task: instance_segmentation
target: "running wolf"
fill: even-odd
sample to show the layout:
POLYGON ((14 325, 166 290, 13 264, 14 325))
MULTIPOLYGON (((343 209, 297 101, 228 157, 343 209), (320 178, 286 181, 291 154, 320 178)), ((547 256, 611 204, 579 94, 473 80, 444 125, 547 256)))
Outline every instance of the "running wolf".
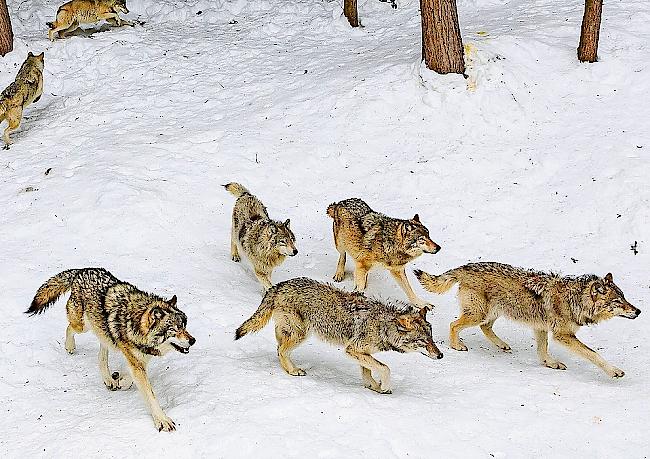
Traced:
POLYGON ((19 127, 21 122, 23 111, 28 105, 39 100, 43 91, 43 83, 44 53, 36 55, 29 51, 27 58, 22 65, 15 79, 0 95, 0 123, 6 119, 8 123, 8 127, 4 130, 3 139, 5 144, 4 149, 9 149, 9 146, 12 142, 9 135, 19 127))
POLYGON ((362 199, 352 198, 330 205, 327 209, 327 213, 333 220, 333 229, 335 246, 340 254, 334 279, 337 282, 343 281, 345 274, 346 251, 356 262, 354 275, 355 289, 362 292, 366 288, 368 271, 377 263, 386 267, 406 294, 410 301, 419 305, 425 304, 412 290, 405 272, 405 265, 423 253, 437 253, 441 247, 431 240, 428 229, 421 223, 417 214, 410 220, 395 219, 374 211, 362 199))
POLYGON ((72 290, 66 306, 69 324, 66 331, 65 348, 71 355, 75 350, 75 335, 91 329, 100 341, 99 362, 100 372, 105 385, 111 390, 128 389, 134 381, 146 402, 158 430, 175 431, 175 424, 161 409, 147 376, 146 368, 151 356, 160 356, 173 350, 186 354, 196 341, 186 330, 187 316, 176 307, 177 299, 175 295, 168 301, 155 295, 141 291, 134 286, 119 280, 102 267, 65 270, 51 278, 39 288, 27 313, 32 315, 40 314, 55 302, 65 291, 72 290), (108 362, 109 349, 120 351, 127 360, 131 375, 110 372, 108 362))
POLYGON ((251 332, 260 331, 273 316, 275 324, 275 334, 278 344, 278 355, 281 366, 291 376, 304 376, 305 371, 295 366, 290 357, 290 352, 307 338, 310 333, 317 335, 321 340, 344 347, 346 353, 360 365, 364 387, 383 394, 391 393, 390 372, 388 367, 370 355, 381 351, 414 352, 418 351, 431 358, 440 359, 443 355, 433 342, 431 326, 425 317, 429 307, 417 308, 406 303, 396 302, 387 304, 367 297, 359 292, 347 292, 307 278, 294 278, 280 283, 269 289, 256 312, 236 330, 236 340, 251 332), (372 370, 379 376, 379 383, 372 377, 372 370))
POLYGON ((134 26, 132 22, 120 18, 118 13, 128 14, 129 11, 126 5, 126 0, 72 0, 59 7, 55 21, 46 23, 50 29, 48 32, 48 38, 53 42, 56 34, 61 38, 79 28, 80 24, 86 24, 95 23, 101 20, 105 20, 113 26, 119 27, 123 25, 134 26))
POLYGON ((240 261, 239 249, 241 249, 254 267, 255 275, 267 291, 272 286, 271 277, 273 270, 283 262, 286 256, 295 256, 298 252, 295 246, 295 237, 290 228, 290 219, 282 223, 270 219, 266 208, 260 200, 249 192, 245 187, 237 183, 229 183, 223 187, 237 198, 233 209, 231 237, 231 259, 236 262, 240 261))
POLYGON ((640 314, 640 310, 628 303, 622 292, 614 283, 611 272, 603 278, 594 275, 572 276, 561 277, 556 274, 533 271, 498 263, 485 262, 468 264, 436 276, 417 270, 415 275, 426 290, 440 294, 446 292, 455 284, 459 284, 458 294, 461 310, 459 319, 451 323, 450 332, 451 348, 466 352, 466 347, 459 338, 459 332, 465 328, 478 325, 489 340, 502 350, 509 351, 511 347, 494 334, 492 327, 496 319, 502 315, 526 324, 534 330, 539 358, 544 365, 551 368, 564 370, 567 366, 548 355, 548 332, 552 333, 553 338, 573 352, 597 365, 611 377, 617 378, 624 376, 624 372, 608 363, 596 352, 585 345, 575 337, 580 326, 595 324, 616 316, 634 319, 640 314))

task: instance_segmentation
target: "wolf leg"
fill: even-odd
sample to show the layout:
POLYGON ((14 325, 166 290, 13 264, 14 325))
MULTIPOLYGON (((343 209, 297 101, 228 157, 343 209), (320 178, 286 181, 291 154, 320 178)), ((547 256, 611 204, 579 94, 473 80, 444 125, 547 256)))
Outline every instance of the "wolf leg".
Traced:
POLYGON ((459 318, 450 324, 450 344, 453 349, 461 351, 467 351, 467 348, 459 338, 459 334, 463 329, 479 325, 485 321, 485 316, 487 312, 487 306, 484 295, 471 289, 461 286, 458 292, 458 296, 460 304, 461 314, 459 318))
POLYGON ((360 366, 362 375, 362 379, 365 387, 379 393, 381 389, 379 384, 372 376, 371 370, 361 365, 360 366))
POLYGON ((238 262, 242 259, 241 258, 239 254, 237 243, 237 236, 235 228, 234 221, 233 224, 231 232, 231 257, 232 261, 237 262, 238 262))
POLYGON ((423 306, 427 304, 416 295, 411 286, 405 273, 405 267, 399 267, 401 268, 390 269, 390 272, 395 279, 398 284, 406 294, 410 301, 415 304, 423 306))
POLYGON ((255 269, 255 274, 259 281, 263 286, 265 290, 269 290, 272 286, 271 279, 271 273, 269 273, 263 272, 257 269, 255 269))
POLYGON ((66 331, 65 349, 70 354, 74 354, 76 346, 74 334, 83 333, 87 330, 84 323, 83 314, 83 308, 76 300, 74 292, 69 298, 66 304, 66 311, 69 324, 66 331))
POLYGON ((16 130, 20 125, 21 120, 22 116, 22 108, 12 108, 6 112, 6 118, 8 125, 4 131, 3 138, 5 145, 4 149, 8 149, 12 142, 10 138, 10 133, 16 130))
POLYGON ((484 323, 480 325, 480 327, 486 337, 494 344, 501 349, 505 351, 509 351, 511 350, 510 346, 498 337, 493 331, 492 327, 496 319, 484 323))
POLYGON ((104 383, 109 390, 125 390, 130 388, 133 383, 132 378, 127 374, 120 375, 119 371, 111 374, 108 361, 109 349, 102 343, 100 343, 99 360, 99 369, 104 383))
POLYGON ((77 21, 73 21, 71 25, 63 30, 59 31, 59 38, 63 38, 68 34, 74 31, 79 28, 79 24, 77 21))
POLYGON ((354 281, 355 283, 354 290, 361 292, 365 290, 367 285, 367 279, 369 268, 365 263, 361 262, 357 262, 354 273, 354 281))
MULTIPOLYGON (((392 394, 390 379, 390 369, 384 364, 380 362, 370 355, 356 351, 348 347, 344 350, 348 355, 357 361, 362 368, 366 368, 368 372, 375 371, 379 374, 379 378, 380 382, 374 386, 366 387, 376 392, 383 394, 392 394)), ((374 381, 371 375, 370 379, 374 381)))
POLYGON ((55 38, 55 37, 59 36, 58 33, 63 30, 67 29, 71 24, 65 23, 60 23, 58 19, 54 21, 53 26, 48 32, 48 36, 49 40, 53 42, 55 38))
POLYGON ((610 377, 619 378, 624 376, 624 371, 621 370, 611 365, 596 352, 578 340, 575 335, 567 333, 560 333, 554 332, 554 338, 573 352, 590 361, 605 371, 610 377))
POLYGON ((289 319, 286 317, 278 317, 276 324, 275 333, 278 344, 277 352, 280 363, 283 369, 289 374, 293 376, 303 376, 307 373, 300 368, 296 367, 290 358, 290 352, 306 339, 305 333, 289 323, 289 319))
POLYGON ((127 361, 134 381, 137 387, 144 399, 148 407, 153 419, 155 427, 160 431, 174 431, 176 427, 174 422, 164 413, 157 400, 147 376, 146 369, 146 362, 139 359, 126 349, 121 349, 127 361))
POLYGON ((564 370, 566 370, 566 365, 550 356, 548 353, 548 331, 544 330, 535 330, 535 336, 537 344, 537 353, 541 363, 550 368, 564 370))
POLYGON ((460 318, 450 324, 450 344, 453 349, 460 351, 467 351, 468 349, 466 345, 462 341, 459 337, 459 333, 464 329, 470 327, 476 326, 480 324, 483 318, 477 318, 473 316, 463 313, 460 318))
POLYGON ((338 236, 338 226, 335 218, 333 225, 334 240, 335 246, 339 254, 336 271, 333 277, 334 281, 340 282, 344 279, 345 275, 346 253, 345 247, 343 245, 338 236))
POLYGON ((337 265, 336 271, 333 277, 334 281, 341 282, 345 278, 345 274, 346 254, 345 250, 337 247, 339 253, 339 257, 337 265))

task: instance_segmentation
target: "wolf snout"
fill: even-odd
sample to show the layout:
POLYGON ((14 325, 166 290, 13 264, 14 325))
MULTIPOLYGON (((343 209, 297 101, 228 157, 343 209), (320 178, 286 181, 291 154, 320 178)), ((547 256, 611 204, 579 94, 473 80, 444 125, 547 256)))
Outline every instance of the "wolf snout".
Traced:
POLYGON ((441 248, 439 245, 433 242, 429 245, 427 252, 433 254, 435 254, 439 252, 441 248))
POLYGON ((196 340, 194 337, 190 337, 189 341, 189 345, 191 346, 195 344, 196 340))
POLYGON ((298 250, 294 248, 291 256, 294 256, 298 254, 298 250))
POLYGON ((442 359, 444 355, 443 354, 437 347, 434 343, 431 343, 426 346, 427 354, 424 354, 433 359, 442 359))

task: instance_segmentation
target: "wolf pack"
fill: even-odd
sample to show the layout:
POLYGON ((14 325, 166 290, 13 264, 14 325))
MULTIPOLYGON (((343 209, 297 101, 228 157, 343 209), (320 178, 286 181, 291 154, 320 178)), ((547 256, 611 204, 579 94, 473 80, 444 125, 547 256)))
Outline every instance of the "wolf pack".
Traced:
MULTIPOLYGON (((333 281, 343 282, 348 254, 354 262, 353 292, 302 276, 273 285, 272 274, 287 258, 299 255, 290 220, 273 220, 262 201, 241 184, 232 182, 223 187, 236 198, 232 214, 230 256, 235 263, 246 257, 265 293, 257 310, 234 332, 235 341, 262 329, 273 319, 279 364, 288 375, 304 377, 306 373, 291 360, 291 352, 311 335, 339 347, 359 365, 363 386, 382 395, 392 393, 390 369, 372 355, 382 351, 417 352, 436 360, 444 357, 434 340, 427 314, 433 306, 416 295, 408 280, 406 266, 422 254, 436 254, 440 249, 417 214, 408 219, 394 218, 372 209, 363 199, 351 198, 328 205, 326 213, 333 221, 333 243, 339 255, 333 281), (387 269, 409 301, 375 299, 365 294, 369 271, 377 266, 387 269)), ((625 374, 575 337, 580 327, 619 317, 635 319, 641 311, 629 303, 609 272, 603 278, 595 275, 565 276, 492 262, 469 263, 436 276, 417 269, 412 272, 426 291, 441 295, 456 285, 461 315, 450 324, 449 346, 456 351, 468 351, 459 334, 466 328, 478 326, 489 341, 505 352, 512 348, 494 333, 493 324, 502 316, 532 328, 541 365, 565 371, 566 365, 548 354, 548 335, 568 349, 598 366, 611 377, 620 378, 625 374)), ((174 351, 187 354, 197 340, 187 331, 187 315, 179 308, 176 295, 169 299, 144 291, 117 278, 101 267, 63 270, 39 287, 26 314, 39 315, 68 291, 65 348, 70 355, 76 351, 75 334, 92 331, 100 341, 99 368, 102 381, 109 390, 128 390, 135 382, 159 431, 174 431, 176 426, 159 404, 146 372, 150 358, 174 351), (109 350, 123 354, 129 371, 110 371, 109 350)), ((39 100, 43 90, 44 55, 29 54, 13 83, 0 95, 0 121, 9 121, 3 137, 7 149, 11 143, 9 134, 19 127, 24 107, 39 100)), ((118 16, 128 13, 125 0, 72 0, 59 8, 48 34, 50 40, 65 37, 83 24, 106 20, 113 26, 134 25, 118 16)))

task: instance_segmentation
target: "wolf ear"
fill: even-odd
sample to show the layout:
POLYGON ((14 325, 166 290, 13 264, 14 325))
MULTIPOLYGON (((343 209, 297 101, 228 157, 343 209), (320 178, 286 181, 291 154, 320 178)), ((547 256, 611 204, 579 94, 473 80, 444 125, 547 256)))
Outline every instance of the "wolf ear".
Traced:
POLYGON ((426 320, 427 313, 429 312, 430 308, 430 306, 428 305, 423 306, 425 307, 420 308, 419 313, 419 317, 425 320, 426 320))
POLYGON ((288 219, 284 222, 284 226, 288 229, 290 229, 290 219, 288 219))
POLYGON ((603 284, 599 281, 595 281, 592 285, 591 287, 591 291, 590 291, 592 298, 594 298, 599 294, 603 294, 605 293, 605 289, 603 284))
POLYGON ((28 57, 34 57, 33 53, 31 51, 28 53, 28 57))
POLYGON ((412 321, 412 317, 410 317, 406 315, 407 316, 401 316, 396 319, 396 321, 397 327, 399 331, 405 331, 412 330, 413 328, 412 321))
POLYGON ((417 214, 416 213, 412 220, 418 223, 420 223, 419 215, 417 214))
POLYGON ((176 306, 177 302, 177 298, 176 295, 172 295, 174 296, 169 300, 167 302, 169 305, 173 307, 176 306))
POLYGON ((606 283, 613 283, 613 277, 611 273, 608 273, 604 278, 606 283))

